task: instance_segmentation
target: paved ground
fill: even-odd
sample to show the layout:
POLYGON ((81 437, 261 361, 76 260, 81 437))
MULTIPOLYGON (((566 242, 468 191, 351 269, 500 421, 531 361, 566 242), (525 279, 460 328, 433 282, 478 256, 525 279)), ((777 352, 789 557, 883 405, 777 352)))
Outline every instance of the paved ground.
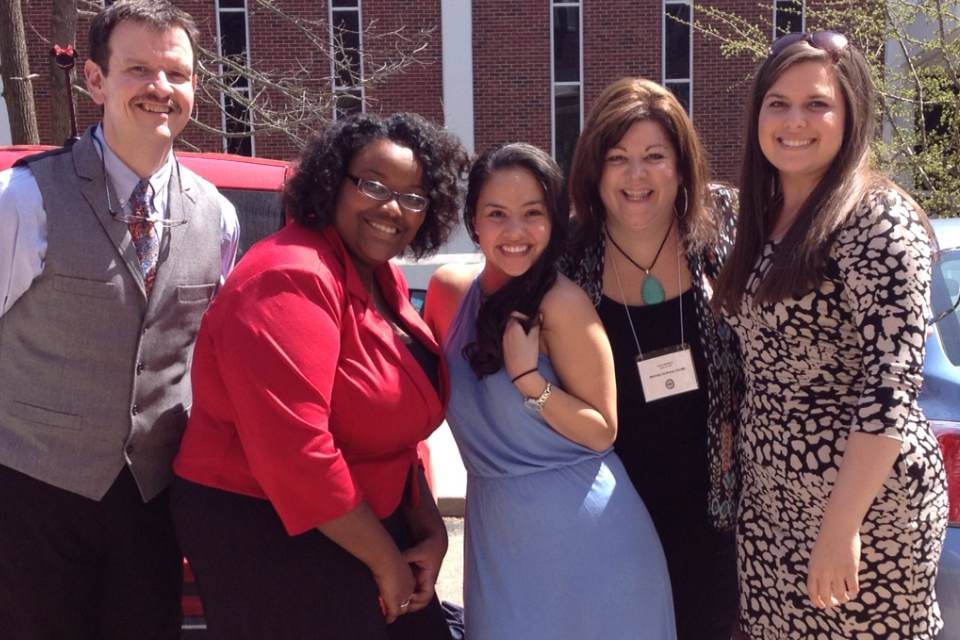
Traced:
POLYGON ((463 551, 463 519, 459 517, 445 517, 444 521, 448 532, 449 542, 449 548, 443 564, 437 585, 437 592, 441 600, 446 600, 461 605, 463 604, 462 589, 463 551))

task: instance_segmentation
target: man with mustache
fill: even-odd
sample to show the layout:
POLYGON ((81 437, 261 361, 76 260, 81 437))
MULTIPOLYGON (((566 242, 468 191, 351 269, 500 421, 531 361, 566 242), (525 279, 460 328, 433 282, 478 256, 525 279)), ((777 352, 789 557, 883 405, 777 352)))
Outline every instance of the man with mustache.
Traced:
POLYGON ((223 276, 232 268, 239 236, 235 209, 211 185, 178 164, 171 146, 190 118, 196 83, 196 28, 191 17, 163 0, 121 0, 100 13, 91 24, 85 74, 90 93, 103 110, 101 121, 72 146, 29 158, 20 166, 0 173, 0 505, 0 626, 6 638, 179 638, 181 562, 167 507, 171 467, 190 406, 189 360, 200 318, 223 276))

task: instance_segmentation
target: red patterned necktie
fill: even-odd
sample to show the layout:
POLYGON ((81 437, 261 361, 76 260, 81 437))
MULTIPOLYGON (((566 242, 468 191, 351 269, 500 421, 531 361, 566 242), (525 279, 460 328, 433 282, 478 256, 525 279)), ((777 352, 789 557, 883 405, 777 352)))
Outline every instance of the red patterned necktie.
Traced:
POLYGON ((152 217, 152 188, 148 179, 142 179, 137 184, 129 200, 131 212, 137 219, 128 223, 129 229, 139 260, 144 280, 147 297, 150 295, 156 275, 159 252, 159 240, 154 222, 147 219, 152 217))

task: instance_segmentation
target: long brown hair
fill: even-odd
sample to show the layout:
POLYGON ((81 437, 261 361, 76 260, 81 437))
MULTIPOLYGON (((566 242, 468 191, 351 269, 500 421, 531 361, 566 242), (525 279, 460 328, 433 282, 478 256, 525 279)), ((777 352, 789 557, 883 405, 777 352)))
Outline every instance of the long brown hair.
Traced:
POLYGON ((740 204, 735 245, 715 288, 714 304, 732 313, 738 310, 751 273, 783 203, 779 172, 764 156, 759 144, 758 119, 766 93, 786 70, 797 64, 813 61, 831 65, 840 88, 845 107, 845 123, 841 147, 819 182, 800 207, 795 220, 778 245, 771 269, 757 290, 756 301, 767 303, 805 294, 822 280, 828 254, 837 231, 862 200, 871 185, 879 180, 870 169, 869 154, 875 131, 874 104, 875 93, 867 63, 862 54, 850 44, 837 53, 819 49, 802 39, 767 58, 759 67, 750 93, 746 143, 740 177, 740 204))
POLYGON ((571 242, 571 256, 577 256, 578 252, 595 245, 599 238, 607 214, 598 191, 607 152, 618 143, 634 123, 649 120, 658 123, 665 131, 677 156, 677 166, 683 188, 678 190, 675 209, 680 215, 680 230, 689 248, 711 244, 717 232, 716 222, 705 205, 708 197, 708 162, 692 123, 682 105, 670 91, 648 79, 627 77, 616 81, 605 87, 593 105, 573 154, 569 176, 569 187, 575 230, 571 242))

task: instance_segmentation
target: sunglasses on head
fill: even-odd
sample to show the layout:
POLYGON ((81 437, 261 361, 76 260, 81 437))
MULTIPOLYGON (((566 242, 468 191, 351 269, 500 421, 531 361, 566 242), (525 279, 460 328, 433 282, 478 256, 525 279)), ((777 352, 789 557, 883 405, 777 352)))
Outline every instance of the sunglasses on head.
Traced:
POLYGON ((817 31, 813 32, 792 33, 784 35, 773 42, 770 48, 770 55, 774 56, 779 54, 788 47, 803 40, 813 47, 827 52, 832 55, 835 62, 850 42, 845 35, 832 31, 817 31))

